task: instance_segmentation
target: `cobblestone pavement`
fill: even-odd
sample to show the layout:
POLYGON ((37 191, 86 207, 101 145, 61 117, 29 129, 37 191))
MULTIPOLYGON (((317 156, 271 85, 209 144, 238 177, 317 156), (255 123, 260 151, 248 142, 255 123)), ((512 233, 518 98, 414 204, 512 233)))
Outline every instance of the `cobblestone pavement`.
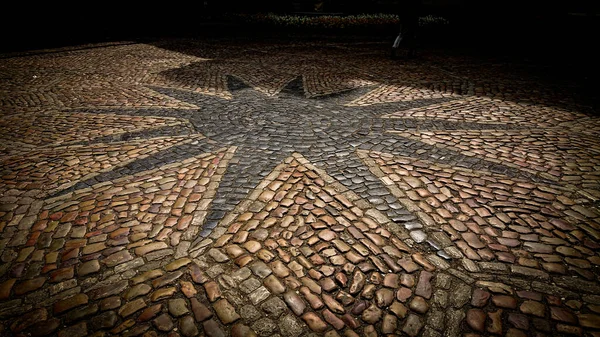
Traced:
POLYGON ((0 66, 0 335, 7 336, 349 336, 600 336, 600 120, 576 93, 577 83, 552 80, 542 67, 425 50, 415 61, 386 60, 384 44, 360 42, 267 43, 187 40, 167 40, 149 44, 119 43, 2 56, 0 66))

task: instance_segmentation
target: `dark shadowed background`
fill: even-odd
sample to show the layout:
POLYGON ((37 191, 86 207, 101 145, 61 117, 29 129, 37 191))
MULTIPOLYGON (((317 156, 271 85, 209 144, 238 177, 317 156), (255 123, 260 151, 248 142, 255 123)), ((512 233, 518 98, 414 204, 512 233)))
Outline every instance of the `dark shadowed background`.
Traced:
MULTIPOLYGON (((238 39, 277 37, 291 40, 305 38, 301 31, 269 29, 257 30, 235 20, 235 14, 269 13, 309 15, 346 15, 366 13, 399 13, 404 5, 402 0, 353 1, 341 0, 264 0, 260 1, 222 0, 201 0, 192 3, 177 1, 136 3, 107 1, 70 4, 56 2, 5 4, 1 16, 2 52, 55 47, 85 43, 125 40, 146 41, 164 37, 196 37, 217 36, 238 39)), ((560 66, 563 72, 579 74, 583 80, 589 80, 597 75, 597 34, 600 30, 600 1, 571 0, 567 1, 517 0, 478 1, 474 0, 423 0, 422 13, 442 16, 450 20, 450 24, 437 31, 431 31, 420 41, 422 45, 449 48, 463 48, 472 52, 507 55, 531 62, 548 62, 560 66)), ((350 35, 355 39, 377 39, 391 43, 397 31, 389 30, 355 31, 347 34, 342 30, 321 32, 324 37, 332 39, 346 38, 350 35)))

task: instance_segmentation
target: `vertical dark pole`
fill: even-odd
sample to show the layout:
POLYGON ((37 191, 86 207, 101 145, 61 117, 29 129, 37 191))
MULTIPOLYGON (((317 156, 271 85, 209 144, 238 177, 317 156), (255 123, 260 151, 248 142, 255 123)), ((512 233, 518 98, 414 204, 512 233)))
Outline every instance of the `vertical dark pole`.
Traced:
POLYGON ((398 13, 400 24, 400 43, 397 49, 401 49, 405 50, 408 57, 412 57, 414 55, 416 44, 416 36, 418 28, 418 21, 421 5, 421 0, 405 0, 399 1, 398 8, 398 13))

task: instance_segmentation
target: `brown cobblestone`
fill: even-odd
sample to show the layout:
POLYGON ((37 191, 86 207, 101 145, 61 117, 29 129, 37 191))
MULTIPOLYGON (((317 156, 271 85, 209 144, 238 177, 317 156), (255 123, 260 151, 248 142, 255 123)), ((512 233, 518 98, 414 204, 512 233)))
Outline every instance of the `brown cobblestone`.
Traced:
POLYGON ((336 330, 340 330, 345 327, 345 323, 339 318, 337 316, 327 309, 326 309, 322 311, 322 314, 326 322, 333 326, 336 330))
POLYGON ((186 297, 190 298, 194 297, 197 293, 197 291, 191 282, 185 281, 180 281, 180 288, 186 297))
POLYGON ((523 302, 520 306, 520 311, 526 314, 531 314, 540 317, 544 317, 545 313, 545 307, 542 303, 534 301, 528 300, 523 302))
POLYGON ((196 320, 196 321, 201 322, 206 320, 212 317, 212 312, 205 305, 200 302, 195 298, 190 299, 192 311, 196 320))
POLYGON ((144 322, 150 320, 156 316, 161 310, 162 308, 162 304, 157 304, 147 308, 141 312, 137 319, 137 321, 144 322))
POLYGON ((213 307, 219 318, 224 324, 228 324, 233 322, 241 318, 237 312, 236 312, 234 307, 225 299, 222 299, 213 304, 213 307))
POLYGON ((203 323, 203 328, 206 334, 210 337, 224 337, 226 336, 222 329, 219 326, 215 321, 211 319, 212 320, 208 320, 203 323))
POLYGON ((150 297, 151 301, 155 302, 159 300, 173 296, 176 292, 177 291, 175 287, 170 287, 166 288, 162 288, 157 290, 152 293, 150 297))
POLYGON ((488 316, 489 320, 487 326, 487 331, 490 333, 496 334, 500 334, 503 332, 503 328, 501 318, 503 311, 502 309, 501 309, 494 312, 488 312, 488 316))
POLYGON ((118 312, 121 317, 125 317, 129 316, 138 311, 146 307, 147 304, 145 303, 144 299, 140 298, 139 298, 122 306, 118 311, 118 312))
POLYGON ((23 281, 22 283, 18 283, 14 288, 14 293, 17 295, 21 295, 38 289, 43 286, 44 282, 45 284, 46 278, 44 277, 39 277, 34 279, 23 281))
POLYGON ((320 319, 315 313, 311 312, 306 312, 302 317, 302 318, 307 325, 308 325, 310 329, 316 332, 324 332, 327 328, 327 324, 320 319))
POLYGON ((283 297, 285 301, 288 305, 297 316, 301 316, 305 310, 306 306, 302 300, 296 293, 292 291, 287 291, 283 296, 283 297))
POLYGON ((208 299, 212 302, 216 301, 217 299, 221 297, 221 292, 220 288, 216 282, 212 281, 211 281, 204 284, 204 287, 207 294, 208 299))
POLYGON ((11 290, 14 285, 16 281, 16 279, 9 279, 0 284, 0 300, 5 300, 9 298, 11 290))
POLYGON ((36 309, 29 312, 17 318, 10 326, 10 330, 13 332, 20 332, 40 321, 44 321, 48 319, 48 317, 46 309, 40 308, 41 309, 36 309))

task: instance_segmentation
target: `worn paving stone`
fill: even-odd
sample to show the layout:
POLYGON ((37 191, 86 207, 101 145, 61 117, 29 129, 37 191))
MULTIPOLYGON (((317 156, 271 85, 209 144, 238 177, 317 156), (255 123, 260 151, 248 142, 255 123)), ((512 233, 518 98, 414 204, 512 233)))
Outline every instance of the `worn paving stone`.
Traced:
POLYGON ((282 335, 283 336, 297 337, 301 335, 304 329, 300 321, 292 315, 285 315, 278 323, 278 325, 282 335))
POLYGON ((259 287, 260 287, 261 283, 258 279, 254 278, 251 278, 244 281, 239 285, 239 289, 243 292, 247 294, 251 293, 259 287))
POLYGON ((126 317, 146 307, 147 305, 144 300, 145 299, 139 298, 131 302, 129 302, 125 304, 120 308, 118 312, 120 316, 125 317, 126 317))
POLYGON ((57 314, 67 311, 71 309, 88 303, 88 296, 84 294, 77 294, 77 295, 70 297, 55 303, 54 306, 54 313, 57 314))
POLYGON ((212 337, 226 337, 225 333, 221 328, 216 321, 212 320, 208 320, 203 323, 203 329, 207 336, 212 337))
POLYGON ((423 324, 421 320, 418 316, 414 315, 410 314, 412 315, 409 315, 403 328, 402 329, 403 332, 410 336, 417 336, 423 326, 423 324))
POLYGON ((263 286, 261 286, 249 295, 249 298, 252 304, 257 305, 269 297, 271 293, 270 293, 268 289, 263 286))
POLYGON ((210 301, 213 302, 219 298, 221 297, 221 291, 219 286, 216 282, 212 281, 211 282, 205 283, 204 286, 205 290, 210 301))
POLYGON ((22 331, 40 321, 44 321, 48 319, 48 313, 46 309, 37 309, 29 312, 20 317, 16 320, 10 325, 10 330, 17 333, 22 331))
POLYGON ((301 317, 304 321, 312 331, 317 332, 324 332, 327 328, 327 324, 317 315, 313 312, 307 312, 301 317))
POLYGON ((542 303, 534 301, 528 300, 522 303, 519 308, 522 313, 536 315, 534 316, 543 317, 545 314, 546 308, 542 303))
POLYGON ((186 297, 190 298, 194 297, 197 293, 197 291, 192 283, 187 281, 180 281, 180 288, 186 297))
POLYGON ((71 336, 78 337, 82 337, 87 335, 88 334, 88 330, 87 323, 85 322, 81 322, 79 323, 71 326, 64 329, 58 331, 58 336, 63 337, 71 336))
POLYGON ((409 304, 409 308, 410 308, 415 311, 422 314, 426 313, 429 309, 429 306, 423 297, 417 296, 415 296, 411 301, 409 304))
POLYGON ((46 281, 46 277, 38 277, 38 278, 27 280, 14 286, 14 293, 17 295, 21 295, 38 289, 43 286, 43 285, 46 281))
POLYGON ((239 314, 235 311, 235 307, 230 304, 226 299, 222 299, 212 305, 219 319, 225 324, 228 324, 233 322, 240 318, 239 314))
POLYGON ((259 336, 267 336, 272 335, 273 332, 277 329, 277 325, 276 324, 272 319, 267 318, 263 318, 253 323, 252 326, 252 330, 256 332, 259 336))
POLYGON ((168 304, 168 308, 169 312, 172 316, 177 317, 187 314, 189 311, 187 303, 184 299, 172 299, 174 300, 169 300, 168 304))
POLYGON ((191 316, 185 316, 179 320, 179 331, 180 329, 182 335, 187 337, 191 337, 199 335, 199 331, 194 320, 191 316))
POLYGON ((176 293, 177 289, 174 287, 169 287, 167 288, 162 288, 155 291, 150 295, 150 299, 154 302, 163 299, 171 297, 176 293))
POLYGON ((157 304, 152 306, 151 306, 143 310, 137 318, 138 321, 142 322, 147 321, 155 317, 161 310, 163 306, 162 304, 157 304))
POLYGON ((123 298, 127 301, 131 300, 137 297, 148 294, 151 290, 153 288, 146 284, 139 284, 131 288, 124 294, 123 298))
POLYGON ((593 328, 597 329, 600 328, 600 315, 592 314, 582 314, 578 315, 579 324, 583 327, 589 328, 593 328))
POLYGON ((154 319, 153 322, 154 326, 159 330, 165 332, 167 332, 173 329, 174 325, 174 323, 171 317, 167 314, 163 314, 154 319))
POLYGON ((31 335, 36 337, 41 336, 46 336, 51 334, 57 330, 60 326, 60 320, 55 318, 56 319, 51 319, 43 321, 40 321, 35 324, 31 326, 30 331, 31 331, 31 335))
POLYGON ((241 324, 236 324, 231 328, 231 333, 232 337, 254 337, 258 335, 249 327, 245 325, 241 324))
POLYGON ((466 316, 466 320, 470 327, 474 330, 480 332, 484 332, 485 328, 485 321, 487 316, 485 312, 483 310, 479 309, 471 309, 467 312, 466 316))
POLYGON ((489 323, 487 325, 487 331, 491 333, 496 334, 502 333, 503 329, 502 320, 503 309, 499 309, 499 310, 492 312, 488 312, 489 323))
POLYGON ((306 307, 305 303, 302 300, 296 293, 292 291, 289 291, 283 295, 283 297, 285 301, 290 308, 296 315, 301 316, 304 311, 306 307))
POLYGON ((245 305, 240 308, 239 307, 240 315, 241 317, 246 320, 255 320, 262 316, 263 314, 254 306, 250 304, 246 305, 245 305))
POLYGON ((277 318, 282 314, 287 311, 287 307, 285 302, 280 299, 279 297, 273 297, 268 300, 264 302, 260 305, 261 309, 270 317, 277 318))
POLYGON ((370 324, 374 324, 378 322, 381 318, 382 314, 382 311, 378 307, 373 304, 367 308, 362 313, 362 319, 366 322, 370 324))
POLYGON ((196 321, 201 322, 209 318, 213 315, 212 311, 204 304, 200 302, 195 298, 191 298, 190 300, 191 304, 191 308, 193 313, 196 320, 196 321))
POLYGON ((424 51, 418 62, 381 62, 379 44, 254 41, 163 40, 147 44, 114 44, 3 56, 0 129, 0 333, 69 336, 113 334, 155 336, 170 332, 172 336, 278 335, 361 335, 406 334, 412 336, 468 335, 474 333, 518 336, 534 332, 594 335, 598 329, 598 282, 600 214, 596 206, 600 195, 598 120, 575 91, 581 84, 538 77, 534 72, 548 72, 531 64, 515 66, 508 61, 424 51))
POLYGON ((99 271, 100 269, 100 265, 98 261, 97 260, 93 260, 84 263, 80 265, 77 271, 78 276, 82 277, 99 271))
POLYGON ((80 320, 91 316, 97 313, 99 309, 98 305, 96 304, 91 304, 74 311, 72 311, 68 313, 65 317, 65 321, 68 322, 72 322, 80 320))

